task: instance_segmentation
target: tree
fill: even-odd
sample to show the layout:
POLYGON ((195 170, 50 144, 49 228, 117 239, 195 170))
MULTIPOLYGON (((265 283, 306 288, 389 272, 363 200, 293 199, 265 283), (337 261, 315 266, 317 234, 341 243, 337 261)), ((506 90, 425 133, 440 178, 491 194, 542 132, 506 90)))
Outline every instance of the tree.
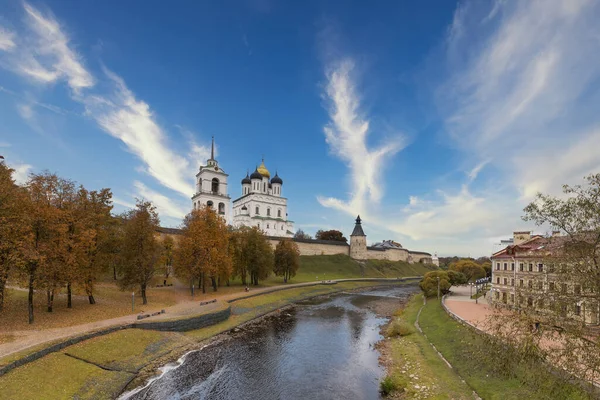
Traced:
POLYGON ((209 278, 215 292, 217 290, 219 281, 229 279, 232 272, 232 263, 229 248, 229 233, 224 220, 210 207, 203 207, 188 214, 184 221, 181 238, 175 254, 175 271, 177 276, 189 279, 192 282, 199 280, 204 294, 206 290, 206 283, 209 278))
POLYGON ((446 271, 449 279, 449 281, 452 286, 457 285, 462 285, 468 283, 468 281, 466 277, 463 273, 452 270, 448 270, 450 271, 446 271))
POLYGON ((487 338, 498 341, 500 346, 490 346, 489 349, 497 348, 496 352, 487 352, 501 365, 516 360, 524 360, 534 365, 545 363, 558 367, 591 384, 597 382, 600 363, 597 340, 589 340, 593 337, 583 317, 593 324, 597 323, 600 300, 600 173, 586 176, 587 185, 563 186, 564 196, 558 197, 538 193, 534 201, 525 207, 523 219, 559 231, 558 235, 540 239, 535 251, 528 250, 544 268, 537 276, 542 285, 515 285, 515 306, 520 312, 496 312, 490 320, 490 329, 495 333, 487 338), (506 348, 515 350, 507 354, 506 348))
POLYGON ((302 229, 298 229, 294 235, 294 238, 297 239, 312 239, 312 238, 309 234, 305 233, 302 229))
POLYGON ((171 272, 172 272, 174 256, 174 239, 170 236, 166 236, 162 243, 163 250, 162 248, 162 262, 164 265, 165 276, 165 280, 169 278, 171 272))
POLYGON ((240 274, 243 284, 246 284, 246 275, 249 275, 251 284, 258 285, 259 281, 268 277, 273 269, 273 250, 266 237, 257 227, 246 228, 238 229, 231 249, 236 265, 236 273, 240 274))
POLYGON ((119 282, 122 289, 128 289, 139 286, 141 294, 143 300, 143 304, 147 304, 146 289, 156 270, 156 265, 160 257, 160 246, 155 236, 156 229, 159 227, 159 218, 155 207, 152 203, 147 201, 137 200, 136 207, 124 214, 124 239, 122 245, 122 276, 119 282))
POLYGON ((450 280, 447 272, 443 271, 430 271, 425 274, 419 285, 423 292, 426 297, 432 297, 437 296, 438 290, 438 278, 439 280, 439 287, 441 295, 448 293, 451 286, 450 280))
POLYGON ((284 239, 279 242, 274 252, 274 272, 276 276, 284 276, 284 283, 287 283, 290 278, 295 276, 300 264, 300 252, 296 243, 288 239, 284 239))
POLYGON ((451 270, 463 273, 467 279, 467 282, 481 278, 485 277, 485 270, 478 264, 474 261, 469 259, 461 259, 461 260, 451 263, 448 270, 451 270))
POLYGON ((344 237, 343 233, 337 230, 330 230, 326 231, 320 230, 316 232, 315 239, 322 240, 339 241, 347 243, 347 239, 348 238, 344 237))
POLYGON ((13 178, 14 170, 8 167, 2 162, 0 162, 0 312, 3 310, 6 284, 8 280, 10 272, 22 262, 23 258, 23 247, 27 238, 28 228, 25 222, 25 214, 27 210, 27 197, 23 189, 16 184, 13 178))

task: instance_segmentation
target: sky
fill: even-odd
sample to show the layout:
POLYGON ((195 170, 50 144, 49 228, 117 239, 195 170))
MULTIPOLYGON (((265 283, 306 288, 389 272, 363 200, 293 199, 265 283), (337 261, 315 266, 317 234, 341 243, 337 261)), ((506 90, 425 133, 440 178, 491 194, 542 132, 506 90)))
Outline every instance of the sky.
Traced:
POLYGON ((312 234, 318 229, 339 229, 348 236, 359 213, 369 243, 391 238, 409 249, 446 255, 489 256, 497 243, 517 230, 544 230, 522 220, 523 209, 539 191, 560 196, 562 184, 581 184, 585 175, 600 171, 600 0, 392 1, 373 2, 244 0, 215 2, 75 1, 32 1, 0 0, 0 152, 23 184, 29 174, 49 170, 93 189, 112 188, 115 213, 133 206, 137 198, 151 200, 157 206, 163 226, 176 227, 190 210, 196 172, 209 156, 211 137, 215 137, 218 164, 229 174, 229 193, 233 199, 241 194, 241 179, 264 159, 272 175, 276 170, 283 180, 283 195, 288 198, 288 212, 296 227, 312 234))

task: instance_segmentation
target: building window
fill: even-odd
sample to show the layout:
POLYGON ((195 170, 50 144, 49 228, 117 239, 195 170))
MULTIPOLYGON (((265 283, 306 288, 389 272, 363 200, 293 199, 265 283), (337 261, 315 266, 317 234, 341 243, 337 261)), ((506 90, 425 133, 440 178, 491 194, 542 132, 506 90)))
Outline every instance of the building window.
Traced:
POLYGON ((283 224, 282 226, 281 224, 281 230, 285 229, 284 228, 283 224))
POLYGON ((266 192, 266 183, 267 182, 263 183, 263 191, 266 192))
POLYGON ((529 263, 529 272, 533 272, 533 264, 531 263, 529 263))
POLYGON ((519 270, 522 271, 524 270, 524 263, 520 263, 519 266, 519 270))
POLYGON ((503 284, 506 285, 507 285, 508 280, 506 279, 508 278, 504 278, 503 280, 503 284))
POLYGON ((520 279, 519 283, 519 287, 524 287, 524 280, 522 279, 520 279))
POLYGON ((258 205, 255 209, 255 213, 256 215, 260 215, 259 210, 259 208, 258 205))
POLYGON ((567 285, 566 283, 562 283, 561 286, 561 292, 563 293, 567 293, 567 285))
POLYGON ((543 290, 543 281, 538 281, 538 290, 543 290))
POLYGON ((211 207, 212 209, 213 203, 212 201, 208 201, 207 204, 207 205, 210 209, 211 207))
POLYGON ((503 264, 503 268, 506 272, 507 269, 507 265, 509 264, 505 263, 503 264))
POLYGON ((514 271, 515 269, 515 263, 511 263, 511 271, 514 271))
POLYGON ((281 217, 281 209, 278 209, 277 215, 280 219, 281 217))
POLYGON ((514 286, 514 279, 511 279, 511 286, 514 286))
POLYGON ((533 299, 530 297, 528 297, 527 302, 527 306, 529 307, 533 307, 533 299))
POLYGON ((225 205, 222 201, 221 203, 219 203, 218 207, 218 211, 220 215, 224 215, 225 213, 225 205))
POLYGON ((579 305, 575 305, 574 310, 574 312, 576 316, 580 316, 581 314, 581 306, 579 305))
POLYGON ((555 289, 555 283, 553 282, 549 282, 549 291, 554 291, 555 289))
POLYGON ((511 294, 510 296, 510 300, 512 304, 514 304, 515 298, 514 299, 514 294, 511 294))
POLYGON ((528 288, 531 288, 529 289, 533 288, 533 280, 529 280, 528 283, 528 288))
POLYGON ((538 272, 543 272, 543 263, 539 263, 538 266, 538 272))
POLYGON ((270 216, 271 215, 271 211, 270 208, 267 208, 267 216, 270 216))
POLYGON ((257 228, 260 229, 260 223, 257 223, 257 228))
POLYGON ((269 223, 268 225, 267 223, 267 229, 271 228, 270 227, 269 223))
POLYGON ((575 285, 574 288, 574 293, 578 295, 582 294, 581 293, 581 285, 575 285))
POLYGON ((496 264, 496 270, 500 270, 500 264, 498 261, 496 264))
POLYGON ((500 279, 501 278, 497 277, 497 284, 500 284, 500 279))
POLYGON ((211 186, 211 190, 214 194, 218 194, 219 190, 219 179, 213 177, 211 186))

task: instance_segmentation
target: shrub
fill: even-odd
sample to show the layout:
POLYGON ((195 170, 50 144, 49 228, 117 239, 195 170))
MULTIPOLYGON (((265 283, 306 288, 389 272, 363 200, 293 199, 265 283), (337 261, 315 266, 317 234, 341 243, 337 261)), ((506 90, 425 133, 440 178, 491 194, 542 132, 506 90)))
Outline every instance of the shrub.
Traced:
POLYGON ((438 285, 438 276, 439 278, 439 282, 440 294, 445 294, 449 292, 451 285, 447 272, 443 271, 435 271, 425 274, 423 279, 420 283, 420 287, 424 293, 426 297, 433 297, 437 295, 438 285))
POLYGON ((392 321, 389 325, 386 332, 388 337, 401 336, 406 336, 411 334, 415 332, 414 328, 411 324, 404 320, 397 318, 392 321))
POLYGON ((390 394, 394 391, 398 389, 398 385, 396 381, 392 376, 388 375, 380 382, 380 393, 384 396, 386 396, 390 394))

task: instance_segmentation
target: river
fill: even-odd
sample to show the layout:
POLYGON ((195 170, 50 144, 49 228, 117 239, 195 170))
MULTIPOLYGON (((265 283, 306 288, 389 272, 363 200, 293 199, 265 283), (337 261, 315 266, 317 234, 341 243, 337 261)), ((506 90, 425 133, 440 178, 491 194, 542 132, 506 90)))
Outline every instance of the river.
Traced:
POLYGON ((416 286, 387 287, 360 293, 343 293, 324 298, 297 303, 294 307, 228 334, 223 340, 187 354, 178 363, 163 367, 163 374, 145 386, 122 396, 123 399, 213 399, 217 400, 234 399, 379 399, 379 382, 385 372, 378 362, 379 353, 373 347, 381 338, 379 331, 386 318, 382 316, 406 301, 409 295, 416 291, 416 286))

